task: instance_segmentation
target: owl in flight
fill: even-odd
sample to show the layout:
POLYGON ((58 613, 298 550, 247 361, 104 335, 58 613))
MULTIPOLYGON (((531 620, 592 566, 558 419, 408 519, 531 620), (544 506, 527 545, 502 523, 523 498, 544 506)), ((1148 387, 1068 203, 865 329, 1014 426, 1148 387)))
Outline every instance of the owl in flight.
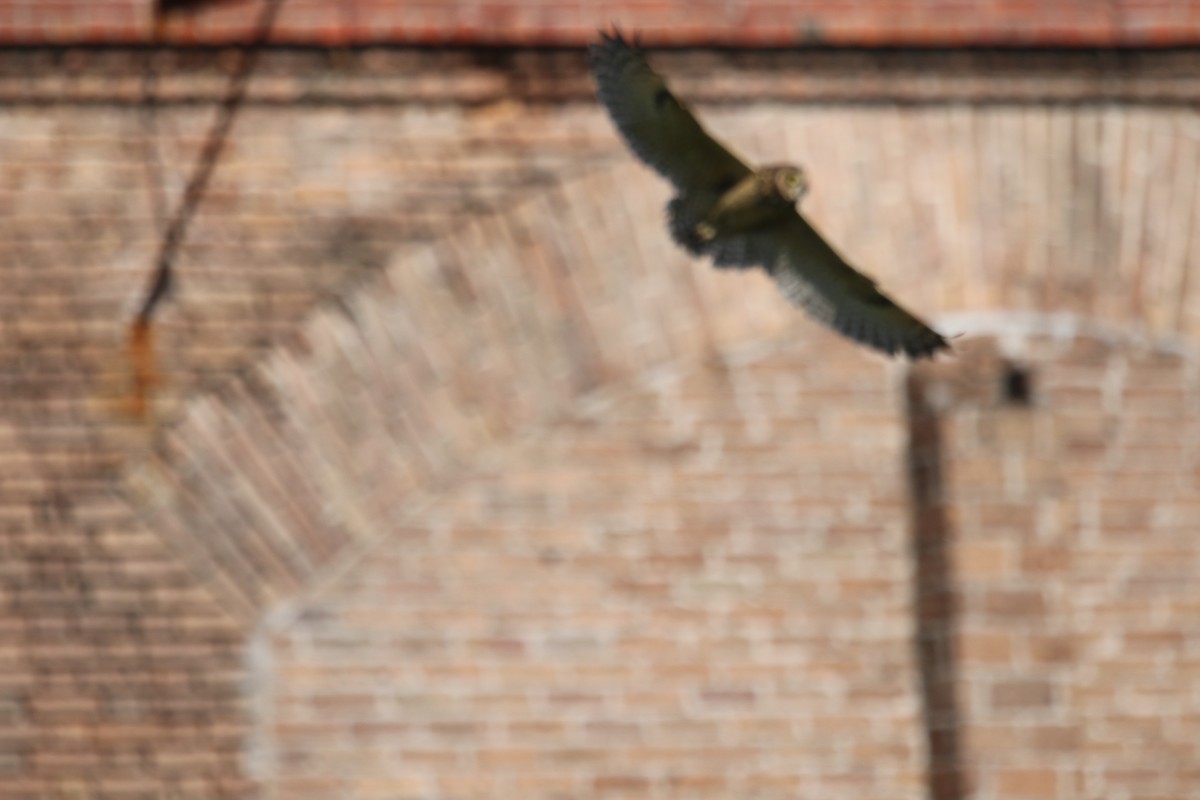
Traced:
POLYGON ((806 172, 793 165, 776 165, 752 168, 708 134, 683 103, 672 94, 661 77, 650 69, 641 53, 619 35, 601 33, 602 40, 588 49, 599 98, 635 155, 672 182, 677 192, 666 208, 671 237, 693 255, 709 255, 717 268, 763 267, 775 280, 786 298, 845 336, 891 355, 902 353, 915 360, 949 347, 945 338, 880 292, 872 279, 851 267, 798 212, 796 206, 807 190, 806 172))

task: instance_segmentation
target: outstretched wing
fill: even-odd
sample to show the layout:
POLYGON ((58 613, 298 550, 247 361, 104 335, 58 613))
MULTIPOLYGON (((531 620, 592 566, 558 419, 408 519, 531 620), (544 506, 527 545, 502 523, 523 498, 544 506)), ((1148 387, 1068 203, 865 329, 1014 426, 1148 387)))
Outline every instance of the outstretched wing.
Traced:
POLYGON ((723 191, 751 173, 750 168, 706 132, 684 104, 675 98, 661 77, 650 68, 640 51, 626 43, 619 33, 611 35, 602 32, 601 42, 589 46, 589 57, 598 89, 597 95, 630 147, 638 157, 669 180, 681 191, 723 191))
POLYGON ((852 267, 794 210, 780 223, 713 243, 711 251, 719 266, 738 266, 761 265, 775 279, 783 294, 794 304, 803 308, 817 320, 851 339, 891 355, 901 353, 912 359, 928 357, 950 346, 945 338, 880 291, 873 280, 852 267))

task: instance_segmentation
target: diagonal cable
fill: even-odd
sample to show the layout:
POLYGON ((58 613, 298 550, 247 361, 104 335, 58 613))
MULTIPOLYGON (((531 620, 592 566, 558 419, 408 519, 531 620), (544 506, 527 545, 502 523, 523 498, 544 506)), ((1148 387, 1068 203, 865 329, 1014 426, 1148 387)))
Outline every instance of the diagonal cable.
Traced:
MULTIPOLYGON (((151 321, 156 308, 171 290, 174 279, 174 264, 190 223, 203 198, 243 101, 262 50, 269 39, 276 17, 285 0, 266 0, 255 23, 253 39, 239 53, 240 57, 230 77, 228 87, 176 210, 167 221, 158 247, 149 289, 130 328, 128 346, 132 372, 132 383, 129 410, 139 418, 146 418, 151 391, 160 381, 155 358, 151 321)), ((166 206, 162 167, 157 148, 157 71, 155 65, 156 48, 152 48, 147 58, 143 85, 145 117, 145 163, 156 228, 161 225, 166 206)), ((154 44, 162 45, 165 14, 178 7, 196 5, 197 1, 161 0, 156 10, 154 44)))
POLYGON ((183 241, 189 224, 203 198, 239 110, 245 98, 248 86, 262 50, 268 40, 276 18, 284 0, 266 0, 255 25, 255 36, 247 47, 240 50, 240 57, 230 78, 228 88, 176 211, 170 219, 159 246, 150 289, 137 317, 148 320, 155 308, 171 287, 174 260, 183 241))

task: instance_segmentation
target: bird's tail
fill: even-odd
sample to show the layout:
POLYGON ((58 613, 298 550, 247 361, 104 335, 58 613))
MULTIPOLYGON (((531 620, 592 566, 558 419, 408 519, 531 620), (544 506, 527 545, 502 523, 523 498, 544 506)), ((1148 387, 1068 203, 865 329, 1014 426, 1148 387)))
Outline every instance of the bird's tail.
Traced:
POLYGON ((767 263, 768 257, 762 253, 756 236, 752 233, 732 234, 723 231, 719 237, 714 238, 715 231, 709 228, 709 236, 705 236, 705 221, 716 201, 713 197, 700 194, 683 194, 672 199, 667 206, 668 225, 673 239, 694 256, 711 255, 715 267, 742 269, 751 268, 767 263))
POLYGON ((695 194, 682 194, 673 198, 667 205, 668 228, 673 239, 693 255, 703 255, 709 242, 702 237, 698 230, 712 204, 711 200, 695 194))

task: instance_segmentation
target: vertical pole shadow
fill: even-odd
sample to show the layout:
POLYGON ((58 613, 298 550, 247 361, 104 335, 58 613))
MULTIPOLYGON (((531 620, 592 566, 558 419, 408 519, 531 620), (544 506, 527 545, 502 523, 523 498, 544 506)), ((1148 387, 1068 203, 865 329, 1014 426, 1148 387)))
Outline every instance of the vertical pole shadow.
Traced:
POLYGON ((926 395, 930 380, 918 370, 910 370, 906 380, 909 443, 908 464, 911 498, 911 552, 913 560, 914 635, 920 679, 923 724, 928 753, 927 792, 928 800, 962 800, 966 796, 960 737, 960 716, 956 697, 957 665, 953 646, 956 620, 955 581, 951 559, 953 532, 946 508, 944 492, 942 422, 937 410, 931 406, 926 395))

